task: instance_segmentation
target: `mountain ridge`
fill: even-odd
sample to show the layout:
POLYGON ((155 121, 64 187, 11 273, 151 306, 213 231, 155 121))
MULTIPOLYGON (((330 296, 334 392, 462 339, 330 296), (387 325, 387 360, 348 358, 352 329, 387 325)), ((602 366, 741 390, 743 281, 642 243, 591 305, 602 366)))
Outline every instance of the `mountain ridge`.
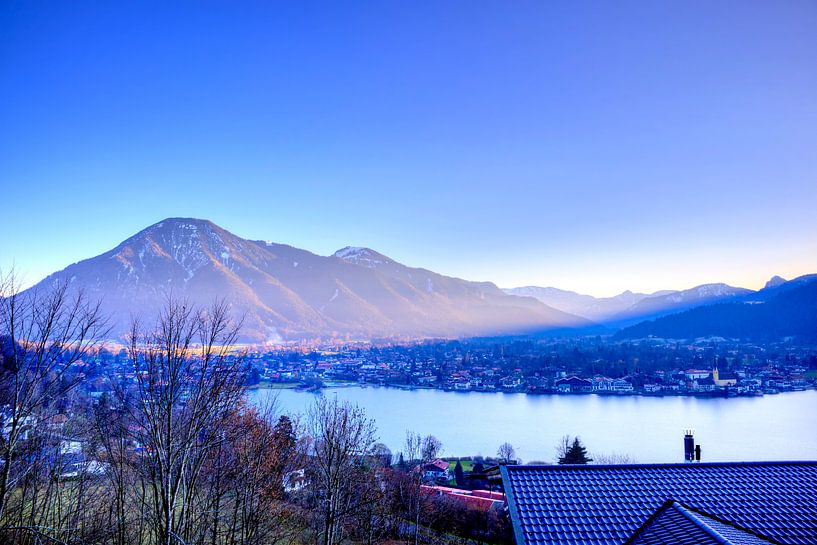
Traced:
MULTIPOLYGON (((758 292, 744 288, 736 287, 723 283, 709 283, 682 290, 662 290, 651 293, 639 293, 628 290, 611 297, 595 297, 557 288, 532 286, 505 289, 506 293, 535 297, 547 305, 613 328, 626 327, 635 323, 683 311, 698 306, 723 302, 758 292)), ((774 277, 767 285, 781 285, 775 280, 781 277, 774 277)))
POLYGON ((168 218, 139 231, 107 252, 71 265, 49 276, 29 289, 39 289, 62 279, 84 289, 90 297, 102 299, 104 310, 111 315, 116 336, 122 336, 131 315, 154 316, 167 293, 189 298, 198 305, 222 297, 232 302, 234 314, 245 318, 244 341, 257 342, 320 338, 354 339, 493 335, 589 326, 589 321, 552 308, 532 298, 507 295, 491 282, 474 282, 441 275, 427 269, 408 267, 368 248, 346 247, 327 257, 284 244, 244 239, 207 220, 192 218, 168 218))
POLYGON ((614 337, 618 339, 629 339, 653 337, 676 339, 691 339, 705 337, 739 338, 762 340, 793 338, 810 343, 817 342, 817 275, 810 274, 782 283, 775 283, 758 291, 729 301, 696 307, 685 311, 642 322, 622 329, 614 337))
POLYGON ((104 310, 112 317, 114 336, 122 338, 132 317, 154 318, 168 294, 190 299, 193 304, 203 305, 222 297, 231 303, 234 316, 245 320, 243 341, 252 343, 313 339, 365 340, 378 339, 402 340, 438 337, 492 336, 555 333, 602 334, 693 309, 732 302, 762 302, 777 293, 783 293, 813 279, 811 274, 788 281, 775 275, 762 290, 754 291, 718 283, 701 285, 685 290, 663 290, 649 294, 626 291, 613 297, 597 298, 562 289, 531 286, 501 290, 493 282, 476 282, 442 275, 427 269, 407 266, 369 247, 346 246, 325 257, 287 244, 241 238, 209 220, 192 218, 168 218, 142 229, 103 254, 74 263, 28 289, 35 290, 63 280, 83 289, 92 298, 102 299, 104 310))

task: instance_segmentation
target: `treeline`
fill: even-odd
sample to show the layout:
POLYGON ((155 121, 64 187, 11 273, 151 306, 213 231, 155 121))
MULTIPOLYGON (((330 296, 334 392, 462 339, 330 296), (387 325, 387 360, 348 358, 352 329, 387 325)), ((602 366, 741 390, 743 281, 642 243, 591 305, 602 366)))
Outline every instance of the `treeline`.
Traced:
POLYGON ((0 408, 2 412, 0 455, 0 542, 26 544, 163 544, 208 545, 378 543, 396 539, 414 542, 505 542, 511 536, 502 510, 476 510, 449 498, 430 494, 422 486, 421 464, 437 455, 439 446, 411 435, 398 461, 377 441, 375 425, 358 407, 320 397, 302 420, 276 414, 274 406, 259 408, 244 404, 248 365, 233 349, 240 325, 231 322, 227 304, 221 301, 203 310, 171 298, 153 324, 134 321, 127 346, 128 372, 108 376, 110 394, 95 400, 82 394, 82 357, 107 335, 107 323, 98 306, 63 283, 45 292, 20 294, 14 275, 0 278, 0 408))

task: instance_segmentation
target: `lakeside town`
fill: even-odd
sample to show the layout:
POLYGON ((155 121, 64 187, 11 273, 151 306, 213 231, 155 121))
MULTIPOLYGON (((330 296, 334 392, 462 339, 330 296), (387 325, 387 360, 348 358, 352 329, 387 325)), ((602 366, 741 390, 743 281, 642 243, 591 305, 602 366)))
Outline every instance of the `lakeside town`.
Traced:
POLYGON ((316 390, 325 386, 356 385, 363 387, 427 388, 460 392, 498 392, 542 394, 682 395, 711 396, 752 396, 810 389, 817 387, 817 348, 783 343, 763 345, 717 339, 688 343, 653 340, 639 342, 613 343, 600 338, 576 338, 553 340, 483 340, 436 342, 397 346, 343 347, 251 353, 250 385, 257 387, 288 387, 316 390))
MULTIPOLYGON (((338 346, 282 347, 267 351, 248 351, 245 357, 250 367, 246 385, 255 388, 294 388, 313 391, 326 387, 350 386, 413 389, 423 388, 457 392, 495 392, 541 394, 675 395, 712 396, 758 396, 817 388, 817 347, 783 343, 763 345, 712 338, 690 343, 652 339, 639 342, 610 342, 600 337, 564 339, 477 339, 466 341, 443 341, 396 345, 351 344, 338 346)), ((130 372, 124 349, 116 352, 102 348, 94 356, 75 363, 76 370, 91 380, 83 381, 92 397, 99 397, 106 393, 110 383, 106 377, 126 378, 130 372)))

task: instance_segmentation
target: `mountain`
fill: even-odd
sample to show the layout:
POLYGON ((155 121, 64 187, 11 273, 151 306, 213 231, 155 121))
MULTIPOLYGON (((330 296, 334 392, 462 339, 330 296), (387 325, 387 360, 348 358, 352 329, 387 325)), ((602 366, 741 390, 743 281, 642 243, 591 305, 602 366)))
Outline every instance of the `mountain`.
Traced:
POLYGON ((700 285, 690 289, 644 298, 626 310, 611 317, 609 322, 619 326, 629 325, 643 320, 680 312, 692 308, 731 300, 746 295, 754 293, 751 289, 733 287, 722 283, 700 285))
POLYGON ((755 292, 747 289, 734 287, 724 284, 707 284, 680 291, 666 290, 648 294, 626 291, 614 297, 599 298, 551 287, 546 288, 533 286, 505 289, 508 294, 534 297, 548 306, 613 327, 623 327, 645 320, 679 312, 697 306, 726 301, 755 292))
POLYGON ((690 339, 710 336, 762 340, 777 340, 787 337, 793 337, 806 342, 817 342, 817 275, 808 275, 782 284, 774 285, 731 302, 703 306, 650 321, 646 321, 624 329, 615 335, 618 339, 656 337, 679 339, 690 339))
POLYGON ((771 288, 779 286, 786 283, 787 281, 783 278, 779 276, 775 275, 770 280, 766 282, 765 287, 766 288, 771 288))
POLYGON ((534 297, 548 306, 598 322, 602 322, 616 315, 625 311, 643 299, 649 297, 669 292, 661 292, 651 295, 626 291, 616 296, 604 298, 597 298, 592 296, 550 287, 527 286, 523 287, 504 289, 506 293, 513 295, 534 297))
POLYGON ((89 297, 102 300, 103 310, 111 316, 114 336, 122 337, 133 315, 153 319, 168 293, 187 298, 194 304, 207 304, 215 298, 227 298, 236 317, 244 316, 243 341, 253 342, 334 337, 353 339, 408 337, 493 335, 587 326, 587 320, 556 310, 533 298, 508 295, 490 282, 474 282, 444 276, 425 269, 407 267, 371 249, 348 247, 324 257, 288 245, 242 239, 207 220, 171 218, 148 227, 102 255, 81 261, 45 279, 31 289, 40 289, 63 279, 84 290, 89 297))

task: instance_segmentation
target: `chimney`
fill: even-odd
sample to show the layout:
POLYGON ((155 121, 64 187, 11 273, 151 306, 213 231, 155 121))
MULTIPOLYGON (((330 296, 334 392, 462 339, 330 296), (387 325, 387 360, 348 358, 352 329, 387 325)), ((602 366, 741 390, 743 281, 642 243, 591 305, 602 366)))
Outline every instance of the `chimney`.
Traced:
POLYGON ((695 460, 694 429, 684 429, 684 454, 685 462, 691 462, 695 460))

